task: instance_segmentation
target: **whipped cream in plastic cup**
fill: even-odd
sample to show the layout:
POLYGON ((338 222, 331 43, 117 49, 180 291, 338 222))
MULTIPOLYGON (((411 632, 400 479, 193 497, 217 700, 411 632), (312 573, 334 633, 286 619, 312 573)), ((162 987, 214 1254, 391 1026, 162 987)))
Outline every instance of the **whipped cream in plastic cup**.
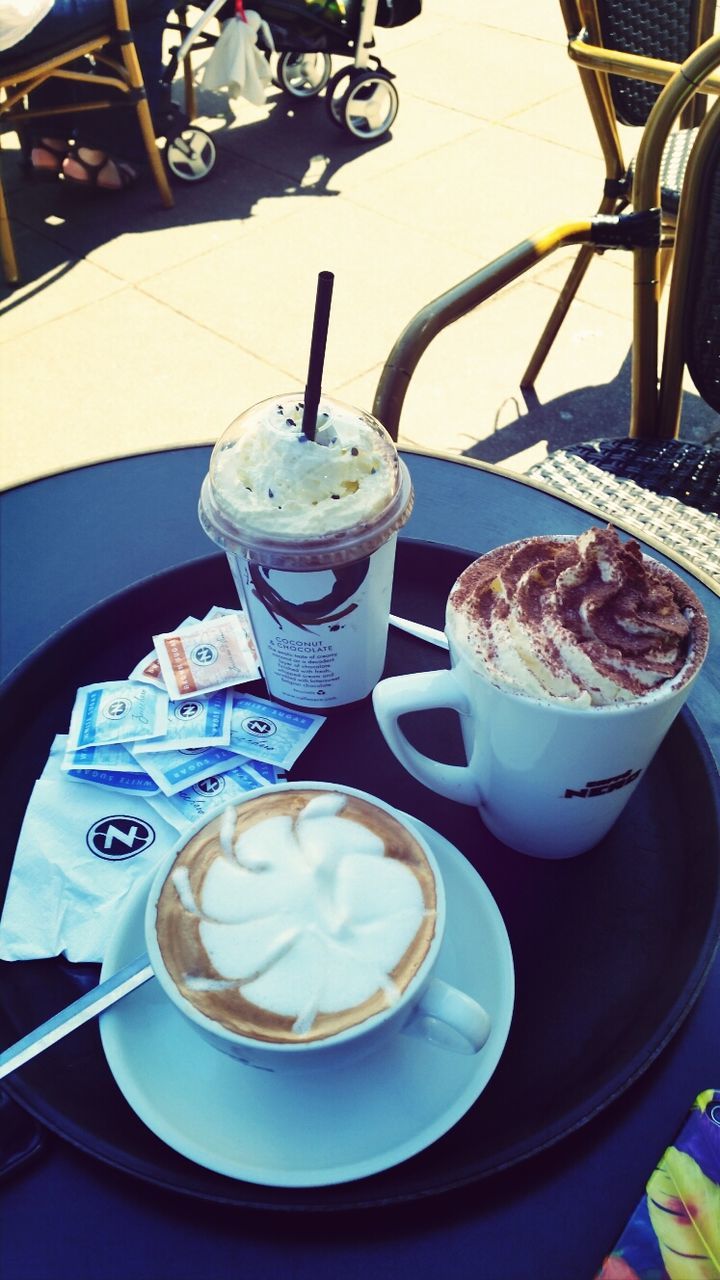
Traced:
POLYGON ((410 476, 386 430, 370 415, 326 397, 321 398, 314 442, 302 434, 303 397, 291 394, 262 402, 237 417, 215 446, 200 496, 199 517, 205 531, 226 553, 237 589, 252 626, 268 691, 274 698, 302 707, 324 709, 351 703, 366 697, 380 678, 384 666, 397 533, 409 517, 414 500, 410 476))
MULTIPOLYGON (((577 542, 585 546, 579 538, 524 539, 480 558, 463 573, 451 592, 445 619, 452 669, 396 677, 379 682, 372 696, 380 729, 394 754, 414 777, 442 796, 477 807, 487 828, 512 849, 541 858, 567 858, 591 849, 607 834, 630 799, 696 680, 708 649, 707 618, 695 594, 676 574, 638 552, 631 572, 651 571, 655 582, 673 592, 676 609, 690 622, 690 633, 662 679, 656 656, 628 657, 626 667, 613 654, 607 663, 600 643, 590 656, 601 653, 600 670, 587 670, 587 651, 566 641, 547 647, 549 609, 524 598, 521 614, 504 611, 502 585, 493 577, 496 557, 522 550, 532 554, 533 544, 577 542), (449 765, 425 756, 410 743, 398 724, 402 714, 442 707, 459 713, 467 764, 449 765), (484 602, 472 601, 473 579, 489 564, 484 602)), ((607 562, 598 563, 592 589, 603 594, 612 573, 607 562)), ((522 589, 532 593, 543 571, 530 565, 522 589)), ((662 627, 667 616, 664 600, 658 616, 662 627)), ((617 619, 609 618, 610 635, 617 619)))

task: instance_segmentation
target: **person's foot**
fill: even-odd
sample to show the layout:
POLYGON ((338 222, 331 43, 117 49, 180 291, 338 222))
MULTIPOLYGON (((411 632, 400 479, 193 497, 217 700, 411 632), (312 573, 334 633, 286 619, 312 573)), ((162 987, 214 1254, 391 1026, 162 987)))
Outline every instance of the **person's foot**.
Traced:
POLYGON ((31 151, 30 156, 30 164, 34 174, 46 178, 54 179, 59 177, 63 167, 63 163, 67 157, 69 144, 67 140, 55 138, 41 138, 31 151))
POLYGON ((134 184, 138 177, 138 172, 132 165, 112 157, 105 151, 80 146, 73 154, 66 156, 62 164, 62 171, 66 180, 77 185, 112 192, 121 191, 134 184))

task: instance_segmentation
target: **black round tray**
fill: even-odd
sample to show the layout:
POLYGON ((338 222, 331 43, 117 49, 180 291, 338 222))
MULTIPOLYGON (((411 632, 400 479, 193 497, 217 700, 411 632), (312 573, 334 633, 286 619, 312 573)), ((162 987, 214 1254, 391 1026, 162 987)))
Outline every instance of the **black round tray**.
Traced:
MULTIPOLYGON (((329 780, 361 787, 431 824, 466 854, 490 888, 506 921, 515 958, 517 995, 514 1019, 505 1053, 487 1089, 455 1128, 426 1151, 393 1169, 353 1183, 316 1189, 275 1189, 236 1181, 202 1168, 178 1155, 147 1130, 124 1101, 107 1066, 95 1023, 80 1029, 8 1079, 8 1091, 49 1128, 101 1160, 155 1184, 207 1200, 271 1209, 326 1210, 387 1204, 443 1192, 485 1177, 537 1153, 591 1119, 636 1080, 674 1035, 702 986, 720 932, 720 783, 708 748, 691 714, 682 712, 614 830, 596 849, 575 859, 556 862, 532 859, 507 849, 486 832, 475 810, 440 799, 406 775, 383 742, 368 701, 329 713, 326 723, 290 773, 292 779, 329 780)), ((235 591, 224 557, 214 556, 144 581, 80 617, 29 658, 0 690, 6 747, 0 766, 0 782, 5 828, 0 863, 0 897, 4 895, 24 811, 55 734, 66 731, 77 686, 124 676, 149 649, 151 635, 170 629, 191 612, 201 617, 213 604, 235 605, 235 591)), ((58 959, 0 964, 0 1045, 7 1046, 97 982, 98 968, 58 959)), ((410 541, 399 542, 393 612, 441 628, 447 592, 471 554, 410 541)), ((422 749, 448 761, 462 759, 457 721, 449 712, 408 717, 408 732, 422 749)), ((386 675, 446 666, 447 653, 392 630, 386 675)))

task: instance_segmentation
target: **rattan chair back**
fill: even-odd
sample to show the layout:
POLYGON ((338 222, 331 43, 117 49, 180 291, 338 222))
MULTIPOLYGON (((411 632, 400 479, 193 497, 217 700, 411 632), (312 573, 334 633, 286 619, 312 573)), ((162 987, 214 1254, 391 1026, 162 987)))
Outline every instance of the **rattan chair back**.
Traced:
MULTIPOLYGON (((597 0, 600 43, 609 49, 680 64, 702 40, 704 33, 701 27, 702 15, 695 0, 597 0)), ((610 93, 617 120, 624 125, 639 127, 644 126, 661 90, 661 86, 615 74, 609 76, 610 93)))

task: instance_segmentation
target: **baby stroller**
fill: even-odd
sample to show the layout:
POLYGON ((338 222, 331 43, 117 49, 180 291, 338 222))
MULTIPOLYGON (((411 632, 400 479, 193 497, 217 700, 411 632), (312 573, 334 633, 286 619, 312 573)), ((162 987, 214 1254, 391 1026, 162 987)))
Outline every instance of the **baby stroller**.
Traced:
MULTIPOLYGON (((393 76, 374 53, 374 28, 402 26, 421 14, 422 0, 246 0, 246 7, 254 9, 268 25, 277 55, 276 80, 285 94, 298 101, 314 98, 325 89, 325 103, 331 122, 356 140, 369 141, 381 137, 391 128, 398 111, 399 99, 393 76), (332 55, 350 58, 352 62, 333 73, 332 55)), ((215 162, 215 147, 209 135, 193 125, 170 104, 170 88, 180 62, 187 63, 191 49, 210 48, 218 38, 205 30, 214 17, 222 21, 234 14, 233 0, 212 0, 193 27, 188 27, 185 9, 178 9, 177 20, 167 25, 183 34, 183 41, 172 53, 162 79, 167 92, 167 114, 163 131, 167 137, 166 160, 172 174, 183 181, 198 181, 208 176, 215 162)), ((194 114, 189 77, 186 73, 186 104, 189 114, 194 114)), ((269 60, 270 47, 262 48, 269 60)))

